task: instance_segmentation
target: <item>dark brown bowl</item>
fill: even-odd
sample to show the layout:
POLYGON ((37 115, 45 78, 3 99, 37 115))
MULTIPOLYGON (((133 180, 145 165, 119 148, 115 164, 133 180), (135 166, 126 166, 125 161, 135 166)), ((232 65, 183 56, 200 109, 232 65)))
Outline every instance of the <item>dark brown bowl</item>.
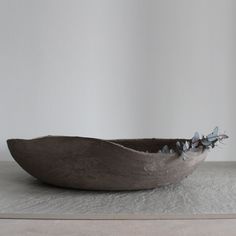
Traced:
POLYGON ((179 182, 193 172, 196 167, 206 158, 207 152, 200 149, 196 152, 189 151, 179 156, 176 152, 169 154, 157 152, 166 144, 174 149, 175 145, 178 140, 182 141, 184 139, 140 139, 104 140, 92 138, 76 137, 52 136, 45 137, 28 140, 20 139, 11 139, 7 141, 9 149, 13 157, 20 166, 31 175, 43 182, 63 187, 93 190, 131 190, 150 189, 179 182), (183 155, 187 156, 186 160, 183 160, 183 155))

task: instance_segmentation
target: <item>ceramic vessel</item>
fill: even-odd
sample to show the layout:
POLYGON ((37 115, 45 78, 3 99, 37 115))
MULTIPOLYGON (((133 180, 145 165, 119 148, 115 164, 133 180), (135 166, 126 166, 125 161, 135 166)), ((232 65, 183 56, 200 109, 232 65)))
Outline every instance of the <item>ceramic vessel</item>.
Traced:
POLYGON ((170 153, 162 153, 158 152, 165 144, 175 149, 177 141, 184 141, 188 139, 134 139, 112 140, 104 140, 92 138, 59 136, 47 136, 45 137, 28 140, 20 139, 11 139, 7 141, 9 149, 13 157, 20 166, 31 175, 45 183, 63 187, 80 189, 95 190, 131 190, 150 189, 176 183, 180 181, 192 173, 197 166, 206 158, 207 151, 201 148, 196 152, 189 151, 180 155, 176 152, 170 153), (183 154, 186 157, 184 161, 183 154))

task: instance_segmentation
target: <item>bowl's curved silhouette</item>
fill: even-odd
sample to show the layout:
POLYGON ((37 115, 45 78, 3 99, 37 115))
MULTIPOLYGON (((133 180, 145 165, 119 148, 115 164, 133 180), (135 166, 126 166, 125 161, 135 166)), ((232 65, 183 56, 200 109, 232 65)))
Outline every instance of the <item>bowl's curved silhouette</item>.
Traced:
POLYGON ((22 139, 11 139, 7 140, 8 147, 13 157, 20 166, 30 174, 43 182, 63 187, 93 190, 131 190, 150 189, 178 182, 193 172, 196 167, 206 158, 207 151, 201 148, 196 152, 189 151, 181 155, 187 155, 186 161, 176 152, 167 154, 157 152, 165 145, 174 148, 177 141, 182 141, 187 139, 134 139, 104 140, 93 138, 58 136, 45 136, 45 137, 28 140, 22 139))

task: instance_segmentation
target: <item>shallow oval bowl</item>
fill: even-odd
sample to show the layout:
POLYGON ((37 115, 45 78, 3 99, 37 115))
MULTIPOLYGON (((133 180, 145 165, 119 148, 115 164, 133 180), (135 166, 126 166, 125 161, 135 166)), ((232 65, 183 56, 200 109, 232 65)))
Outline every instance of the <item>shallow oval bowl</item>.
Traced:
POLYGON ((23 169, 36 178, 46 183, 62 187, 92 190, 133 190, 150 189, 176 183, 180 181, 192 173, 199 164, 206 158, 207 152, 201 149, 196 152, 189 151, 180 155, 176 152, 172 153, 163 153, 157 152, 165 145, 175 148, 177 141, 186 141, 183 139, 134 139, 112 140, 104 140, 93 138, 58 136, 47 136, 45 137, 28 140, 22 139, 13 139, 7 140, 8 147, 13 157, 16 161, 23 169))

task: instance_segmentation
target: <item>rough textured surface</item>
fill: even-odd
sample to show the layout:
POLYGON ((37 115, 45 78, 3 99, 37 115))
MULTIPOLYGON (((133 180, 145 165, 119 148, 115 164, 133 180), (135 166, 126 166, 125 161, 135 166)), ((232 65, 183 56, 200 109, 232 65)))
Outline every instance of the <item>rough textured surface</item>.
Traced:
POLYGON ((194 173, 179 184, 155 189, 151 190, 116 192, 71 190, 49 186, 41 183, 23 171, 16 163, 10 162, 0 162, 0 214, 21 214, 42 215, 58 214, 62 219, 68 216, 73 218, 77 216, 100 215, 104 214, 111 217, 117 214, 128 214, 132 215, 147 214, 155 215, 162 214, 190 215, 195 214, 236 214, 236 203, 235 199, 236 193, 236 162, 222 162, 216 163, 212 162, 202 163, 194 173))
POLYGON ((178 182, 193 172, 196 168, 206 157, 207 151, 200 147, 194 151, 188 151, 180 156, 177 152, 169 153, 160 153, 157 151, 167 144, 172 150, 176 149, 176 142, 181 139, 137 139, 115 140, 104 140, 92 138, 59 136, 47 136, 45 137, 30 140, 18 139, 12 139, 7 141, 11 153, 15 160, 30 174, 43 182, 59 186, 71 188, 93 190, 131 190, 150 189, 178 182), (186 160, 182 159, 187 156, 186 160))

